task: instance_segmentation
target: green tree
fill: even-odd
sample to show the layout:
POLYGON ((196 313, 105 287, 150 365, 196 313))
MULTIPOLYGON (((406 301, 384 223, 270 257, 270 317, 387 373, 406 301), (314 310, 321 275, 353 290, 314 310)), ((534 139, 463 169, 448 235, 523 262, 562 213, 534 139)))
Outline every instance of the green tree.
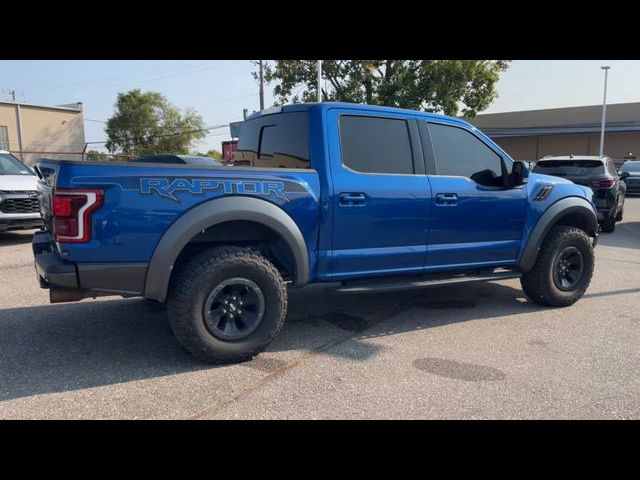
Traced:
POLYGON ((221 160, 222 158, 222 153, 214 149, 212 149, 208 151, 206 155, 212 158, 217 160, 221 160))
POLYGON ((87 161, 93 161, 95 162, 104 160, 104 155, 100 155, 102 154, 96 150, 90 150, 86 152, 86 157, 85 157, 87 161))
POLYGON ((191 109, 187 109, 184 113, 168 102, 164 96, 157 92, 142 92, 139 88, 125 93, 119 93, 114 108, 114 115, 107 121, 106 128, 107 137, 106 148, 112 153, 118 151, 129 154, 147 155, 164 153, 179 154, 186 154, 191 144, 205 137, 206 133, 204 121, 201 116, 191 109))
MULTIPOLYGON (((488 107, 497 96, 495 87, 501 73, 508 68, 510 61, 472 60, 322 60, 322 92, 323 100, 390 106, 455 115, 462 114, 471 118, 488 107)), ((278 60, 266 67, 265 80, 274 83, 275 104, 280 105, 291 102, 312 102, 317 100, 317 60, 278 60)))

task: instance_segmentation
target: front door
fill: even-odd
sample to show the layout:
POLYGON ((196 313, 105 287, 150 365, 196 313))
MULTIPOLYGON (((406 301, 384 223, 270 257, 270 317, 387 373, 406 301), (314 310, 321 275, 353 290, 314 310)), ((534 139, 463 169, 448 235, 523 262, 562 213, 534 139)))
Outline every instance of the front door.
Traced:
POLYGON ((433 206, 431 215, 426 264, 432 270, 485 265, 514 263, 520 248, 527 208, 527 196, 524 186, 508 188, 505 181, 512 168, 512 160, 499 154, 487 142, 470 130, 451 124, 427 122, 420 121, 419 125, 424 147, 427 152, 427 165, 432 191, 433 206))

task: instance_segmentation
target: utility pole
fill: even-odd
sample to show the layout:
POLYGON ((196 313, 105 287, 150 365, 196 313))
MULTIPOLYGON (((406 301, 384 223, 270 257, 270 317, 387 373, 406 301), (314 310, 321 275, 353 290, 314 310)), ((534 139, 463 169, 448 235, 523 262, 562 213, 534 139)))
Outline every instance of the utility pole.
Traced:
POLYGON ((611 66, 601 66, 601 69, 605 71, 604 86, 604 93, 602 113, 601 127, 600 150, 600 158, 602 158, 604 154, 604 139, 605 129, 606 107, 607 81, 609 67, 611 66))
POLYGON ((12 101, 15 102, 16 102, 16 91, 15 89, 9 90, 3 88, 1 91, 4 93, 7 93, 11 95, 12 97, 12 101))
POLYGON ((318 103, 322 102, 322 91, 321 87, 322 73, 322 60, 318 60, 317 63, 317 73, 318 93, 318 103))
POLYGON ((20 160, 24 161, 23 135, 22 128, 22 124, 21 107, 19 103, 14 101, 16 109, 17 130, 18 136, 18 144, 19 148, 20 160))
MULTIPOLYGON (((20 160, 24 161, 23 135, 22 128, 22 122, 21 109, 20 105, 16 100, 16 90, 12 89, 7 92, 12 96, 12 101, 15 105, 16 111, 16 119, 18 142, 19 154, 20 160)), ((2 92, 6 92, 6 90, 2 88, 2 92)))
POLYGON ((263 77, 263 61, 259 59, 259 81, 260 85, 259 89, 260 109, 261 110, 265 109, 264 108, 264 98, 263 77))

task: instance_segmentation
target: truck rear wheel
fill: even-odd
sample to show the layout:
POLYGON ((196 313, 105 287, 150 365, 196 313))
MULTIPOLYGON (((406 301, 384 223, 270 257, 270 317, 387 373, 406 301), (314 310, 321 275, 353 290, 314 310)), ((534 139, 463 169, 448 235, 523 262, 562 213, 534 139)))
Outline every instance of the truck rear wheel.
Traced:
POLYGON ((231 363, 249 360, 266 348, 283 326, 287 308, 287 293, 284 280, 272 263, 251 249, 229 246, 209 249, 197 255, 181 267, 171 285, 167 303, 167 313, 172 330, 180 343, 198 359, 212 363, 231 363))
POLYGON ((588 287, 592 277, 594 266, 594 259, 593 248, 589 236, 583 231, 577 228, 568 226, 556 226, 548 234, 541 249, 533 269, 521 276, 521 284, 526 295, 537 303, 550 306, 567 306, 571 305, 581 298, 588 287))

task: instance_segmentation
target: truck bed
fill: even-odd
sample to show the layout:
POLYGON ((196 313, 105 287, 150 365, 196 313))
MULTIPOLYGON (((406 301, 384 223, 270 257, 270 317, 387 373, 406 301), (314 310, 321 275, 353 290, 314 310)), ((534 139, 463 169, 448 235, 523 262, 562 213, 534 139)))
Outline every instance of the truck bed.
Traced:
POLYGON ((194 207, 221 197, 247 196, 260 198, 276 205, 288 214, 299 226, 310 251, 314 251, 318 236, 320 186, 316 170, 254 168, 250 167, 221 167, 217 168, 130 162, 94 162, 42 159, 37 166, 40 177, 38 189, 44 221, 47 229, 51 232, 51 189, 78 188, 98 188, 104 190, 104 205, 92 215, 92 237, 90 242, 79 244, 65 244, 61 247, 64 259, 74 262, 146 262, 150 260, 161 237, 178 218, 194 207))

